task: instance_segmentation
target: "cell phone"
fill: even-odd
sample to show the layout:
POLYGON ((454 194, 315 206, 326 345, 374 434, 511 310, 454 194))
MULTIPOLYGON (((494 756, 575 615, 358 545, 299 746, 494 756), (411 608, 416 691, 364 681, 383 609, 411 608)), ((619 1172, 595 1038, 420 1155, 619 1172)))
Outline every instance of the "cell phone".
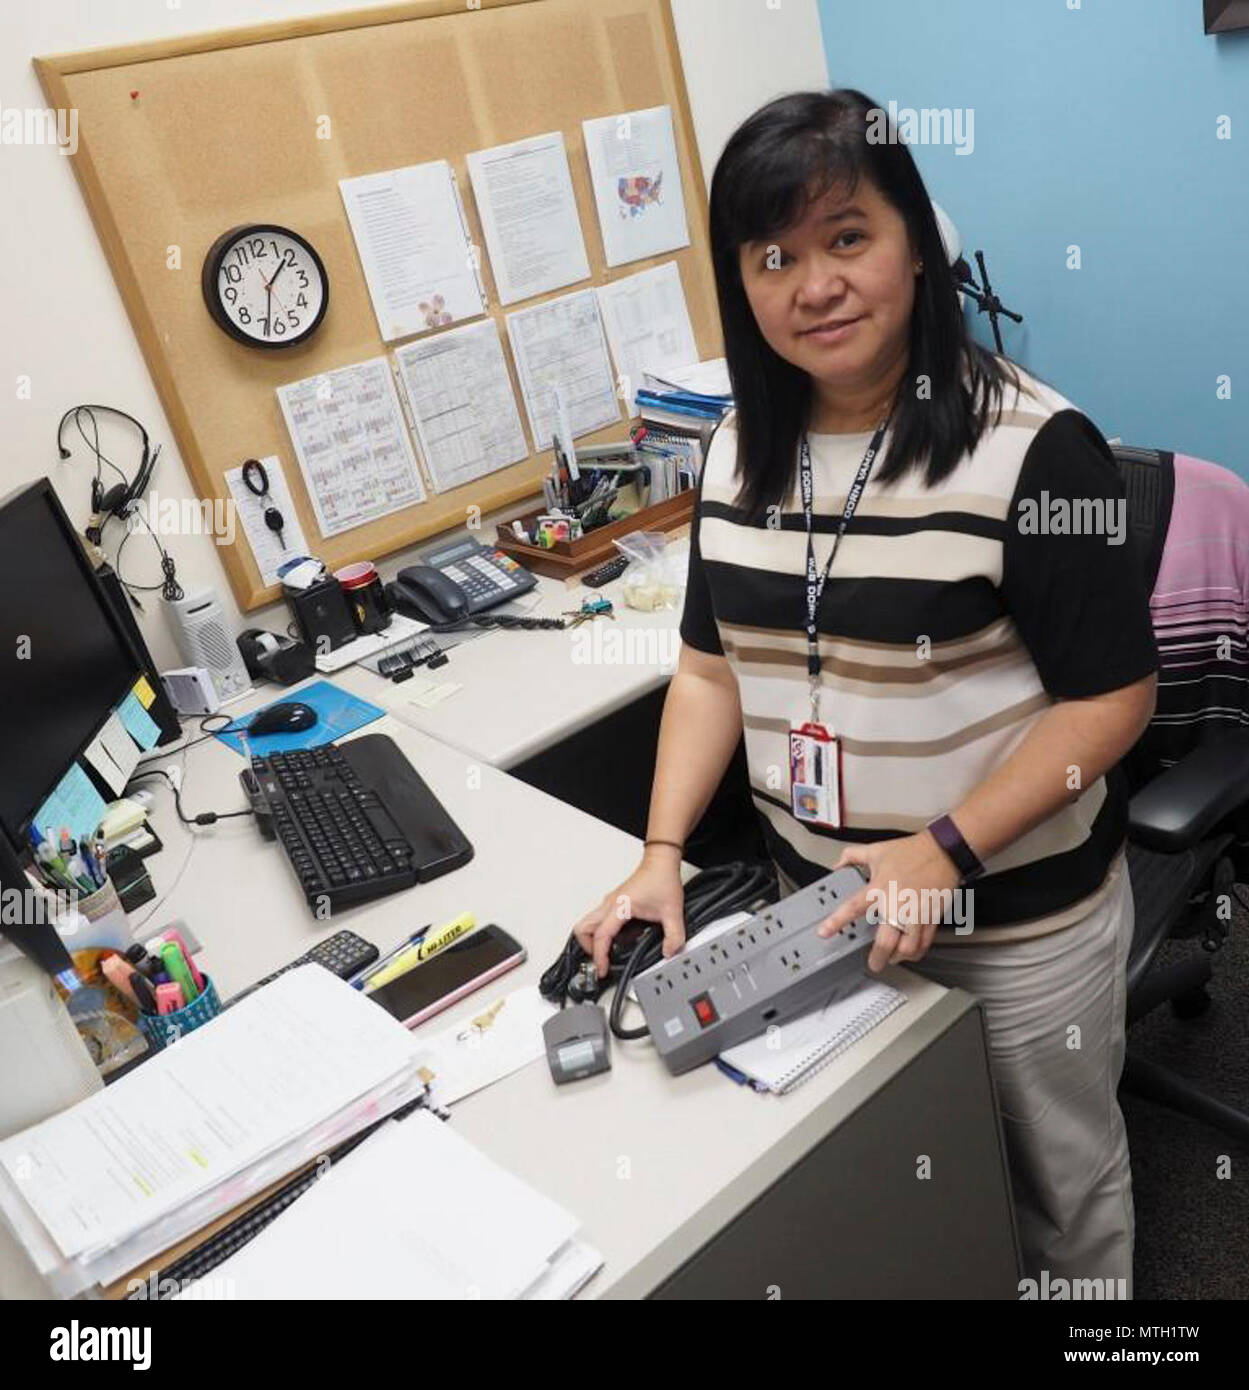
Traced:
POLYGON ((523 963, 528 958, 525 948, 504 930, 492 923, 466 935, 395 979, 369 992, 367 997, 379 1004, 409 1028, 414 1028, 492 980, 523 963))

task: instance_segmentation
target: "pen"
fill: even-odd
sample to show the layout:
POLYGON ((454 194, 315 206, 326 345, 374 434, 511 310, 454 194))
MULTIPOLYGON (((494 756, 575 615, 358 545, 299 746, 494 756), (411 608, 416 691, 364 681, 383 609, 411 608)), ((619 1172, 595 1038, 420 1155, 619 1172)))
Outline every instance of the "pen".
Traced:
POLYGON ((476 923, 473 913, 465 913, 432 932, 428 932, 419 943, 407 947, 388 964, 370 974, 365 981, 365 989, 369 991, 379 988, 405 972, 413 966, 422 963, 454 940, 472 930, 476 923))
POLYGON ((369 979, 407 950, 421 941, 428 931, 431 924, 427 923, 379 959, 364 967, 349 979, 355 989, 362 989, 369 979))
POLYGON ((148 979, 136 969, 131 974, 128 981, 131 990, 140 1008, 143 1013, 153 1015, 158 1012, 157 999, 154 987, 148 979))

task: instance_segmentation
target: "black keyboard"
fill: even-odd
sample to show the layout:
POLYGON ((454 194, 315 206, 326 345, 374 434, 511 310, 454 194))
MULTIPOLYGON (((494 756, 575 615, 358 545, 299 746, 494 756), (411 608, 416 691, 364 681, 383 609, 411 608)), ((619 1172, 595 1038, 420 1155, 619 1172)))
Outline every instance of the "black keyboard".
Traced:
POLYGON ((333 911, 415 886, 461 866, 471 860, 474 848, 391 738, 374 733, 344 743, 253 758, 250 769, 240 775, 263 835, 281 843, 313 911, 333 911))

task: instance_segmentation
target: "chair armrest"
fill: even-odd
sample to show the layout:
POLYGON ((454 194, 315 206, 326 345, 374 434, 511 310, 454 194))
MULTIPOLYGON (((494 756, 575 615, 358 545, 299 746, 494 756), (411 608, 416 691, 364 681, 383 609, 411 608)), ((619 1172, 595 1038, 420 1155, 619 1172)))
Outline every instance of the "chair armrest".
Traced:
POLYGON ((1196 845, 1226 816, 1249 799, 1249 729, 1239 729, 1202 743, 1171 767, 1155 777, 1130 800, 1128 837, 1146 848, 1165 853, 1179 853, 1196 845))

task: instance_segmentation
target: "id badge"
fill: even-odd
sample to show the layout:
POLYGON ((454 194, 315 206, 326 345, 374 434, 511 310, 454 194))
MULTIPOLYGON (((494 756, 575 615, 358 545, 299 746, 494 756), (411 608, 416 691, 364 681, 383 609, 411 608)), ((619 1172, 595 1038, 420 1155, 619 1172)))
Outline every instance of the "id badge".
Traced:
POLYGON ((806 824, 838 828, 843 824, 841 758, 840 741, 821 724, 808 722, 800 726, 791 726, 789 737, 790 763, 791 807, 794 818, 806 824))

